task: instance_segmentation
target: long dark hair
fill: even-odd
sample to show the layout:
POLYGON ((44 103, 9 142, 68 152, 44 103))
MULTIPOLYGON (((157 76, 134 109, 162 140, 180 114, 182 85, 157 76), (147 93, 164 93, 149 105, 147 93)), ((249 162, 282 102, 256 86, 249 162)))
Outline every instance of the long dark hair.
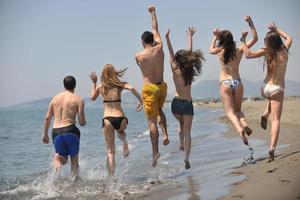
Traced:
POLYGON ((220 32, 218 36, 218 42, 217 46, 220 47, 222 47, 224 50, 223 60, 224 64, 226 64, 230 61, 234 59, 236 56, 236 45, 233 39, 233 36, 231 32, 227 30, 224 30, 220 32))
POLYGON ((194 77, 199 75, 202 73, 201 72, 203 61, 205 61, 205 57, 204 59, 203 54, 200 50, 192 51, 182 50, 184 49, 177 51, 175 55, 175 60, 178 66, 185 83, 186 86, 192 84, 192 81, 194 81, 194 77))
POLYGON ((280 36, 277 32, 271 31, 269 31, 266 35, 265 39, 264 40, 266 47, 266 53, 264 63, 264 68, 266 64, 267 65, 268 73, 274 72, 276 64, 275 66, 275 64, 277 60, 278 54, 278 52, 282 50, 286 50, 288 53, 288 49, 285 46, 280 36))

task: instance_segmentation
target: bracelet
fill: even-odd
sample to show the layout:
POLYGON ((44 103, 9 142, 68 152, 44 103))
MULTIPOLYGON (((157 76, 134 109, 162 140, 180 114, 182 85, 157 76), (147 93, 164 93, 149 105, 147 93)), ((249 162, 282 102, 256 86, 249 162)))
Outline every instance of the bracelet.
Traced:
POLYGON ((253 21, 249 21, 248 24, 250 27, 253 27, 254 25, 253 21))
POLYGON ((241 37, 240 40, 242 43, 245 43, 245 39, 247 39, 245 37, 241 37))

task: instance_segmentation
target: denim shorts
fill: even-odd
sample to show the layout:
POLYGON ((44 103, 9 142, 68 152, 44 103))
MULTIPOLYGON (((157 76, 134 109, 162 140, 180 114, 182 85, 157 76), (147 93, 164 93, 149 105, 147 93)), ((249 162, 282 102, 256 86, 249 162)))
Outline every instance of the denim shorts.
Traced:
POLYGON ((194 110, 192 101, 182 99, 174 98, 171 105, 171 109, 173 114, 180 115, 194 115, 194 110))

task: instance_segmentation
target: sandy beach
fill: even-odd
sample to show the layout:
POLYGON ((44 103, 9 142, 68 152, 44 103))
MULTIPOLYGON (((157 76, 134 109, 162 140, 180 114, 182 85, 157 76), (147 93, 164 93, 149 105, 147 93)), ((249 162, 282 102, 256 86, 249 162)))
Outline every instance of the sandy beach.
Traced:
MULTIPOLYGON (((262 158, 256 158, 257 164, 241 167, 234 171, 231 175, 238 175, 245 174, 247 178, 234 184, 229 194, 221 198, 222 200, 233 199, 241 199, 245 200, 262 199, 266 200, 270 199, 274 200, 278 199, 279 200, 300 199, 300 120, 300 98, 285 98, 281 121, 281 127, 278 144, 285 144, 289 146, 282 151, 275 152, 275 161, 268 163, 267 148, 266 151, 266 156, 262 158)), ((261 115, 265 108, 267 101, 244 101, 242 109, 246 116, 248 123, 253 129, 253 133, 250 139, 250 143, 252 137, 266 140, 266 144, 269 145, 270 137, 270 129, 271 125, 269 120, 267 130, 262 129, 259 124, 261 115)), ((237 137, 237 134, 230 125, 230 129, 225 133, 226 137, 237 137)), ((220 102, 215 104, 209 104, 205 107, 216 108, 221 108, 222 106, 220 102)), ((226 120, 226 117, 221 117, 221 120, 226 120)))

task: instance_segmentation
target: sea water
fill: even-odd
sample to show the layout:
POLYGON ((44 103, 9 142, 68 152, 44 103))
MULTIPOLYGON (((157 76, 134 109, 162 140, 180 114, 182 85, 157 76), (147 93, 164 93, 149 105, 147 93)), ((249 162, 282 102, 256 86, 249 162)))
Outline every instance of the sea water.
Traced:
MULTIPOLYGON (((51 163, 54 152, 52 141, 46 145, 41 142, 42 136, 43 120, 48 105, 28 105, 26 106, 18 106, 0 109, 0 199, 109 199, 147 199, 147 192, 167 186, 177 189, 176 195, 169 197, 169 199, 188 199, 193 195, 193 199, 215 199, 222 196, 228 192, 231 184, 246 177, 242 176, 228 176, 234 167, 240 166, 248 156, 249 151, 242 143, 239 137, 233 138, 225 138, 224 133, 228 128, 227 124, 221 122, 217 119, 224 114, 222 110, 214 110, 195 107, 192 131, 192 147, 190 160, 192 168, 188 170, 184 170, 184 152, 179 150, 178 123, 170 111, 170 105, 166 105, 164 109, 167 119, 170 142, 168 146, 162 146, 162 137, 160 133, 159 147, 161 155, 156 168, 151 167, 152 152, 149 133, 145 116, 143 112, 136 112, 134 105, 123 105, 125 113, 129 120, 129 124, 126 130, 130 151, 129 158, 124 158, 122 154, 122 145, 116 136, 116 171, 114 177, 109 177, 106 166, 106 146, 103 132, 101 128, 103 108, 99 107, 87 106, 86 110, 87 126, 79 127, 81 131, 80 148, 80 171, 78 179, 71 179, 70 174, 70 163, 63 167, 60 173, 56 174, 52 168, 51 163)), ((265 143, 261 140, 249 139, 254 151, 254 157, 264 156, 267 148, 265 143)), ((51 139, 51 130, 49 134, 51 139)))

